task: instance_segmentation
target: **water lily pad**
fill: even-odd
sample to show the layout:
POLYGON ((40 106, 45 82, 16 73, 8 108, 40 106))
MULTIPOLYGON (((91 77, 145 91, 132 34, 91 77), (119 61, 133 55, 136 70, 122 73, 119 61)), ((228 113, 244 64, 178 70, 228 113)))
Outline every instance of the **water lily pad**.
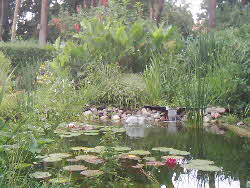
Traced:
POLYGON ((85 160, 83 161, 93 159, 98 159, 98 157, 93 155, 81 155, 74 157, 79 160, 85 160))
POLYGON ((103 146, 97 146, 94 148, 90 148, 84 151, 91 153, 103 153, 104 152, 106 148, 103 146))
POLYGON ((119 147, 114 147, 115 151, 121 152, 126 151, 130 151, 132 149, 128 147, 121 147, 117 146, 119 147))
POLYGON ((60 177, 58 178, 54 178, 49 180, 49 183, 56 184, 60 184, 69 183, 70 181, 70 179, 66 177, 60 177))
POLYGON ((77 159, 67 159, 67 162, 72 162, 72 163, 80 161, 77 159))
POLYGON ((191 163, 197 165, 213 165, 214 163, 214 162, 209 160, 195 159, 196 160, 192 160, 187 163, 191 163))
POLYGON ((100 164, 106 162, 104 160, 96 156, 92 155, 79 155, 81 156, 76 156, 77 161, 78 160, 82 160, 88 163, 95 164, 100 164))
POLYGON ((110 127, 104 127, 99 130, 103 132, 108 132, 112 130, 112 128, 110 127))
POLYGON ((221 168, 214 165, 200 165, 189 163, 190 164, 185 164, 181 165, 183 168, 188 169, 194 169, 202 171, 219 171, 223 170, 221 168))
POLYGON ((99 130, 85 130, 84 133, 99 133, 101 131, 99 130))
POLYGON ((89 136, 96 136, 100 134, 98 133, 84 133, 84 135, 89 136))
POLYGON ((62 138, 68 138, 75 137, 73 135, 58 135, 62 138))
POLYGON ((119 159, 123 159, 136 160, 141 160, 141 158, 135 155, 129 154, 122 154, 118 156, 119 159))
POLYGON ((157 148, 152 148, 153 151, 166 152, 170 152, 171 150, 175 150, 173 148, 161 147, 155 147, 157 148))
POLYGON ((81 136, 83 133, 79 132, 71 132, 68 134, 65 133, 60 135, 61 138, 68 138, 81 136))
POLYGON ((48 178, 52 176, 49 172, 36 172, 30 175, 30 176, 36 179, 44 179, 48 178))
POLYGON ((146 162, 145 165, 148 166, 156 166, 154 167, 164 166, 165 164, 165 163, 157 161, 149 161, 151 162, 146 162))
POLYGON ((48 158, 44 158, 43 161, 43 162, 52 163, 58 162, 62 161, 62 158, 58 157, 46 157, 48 158))
POLYGON ((87 169, 88 168, 82 165, 71 165, 63 167, 63 170, 72 172, 83 171, 87 169))
POLYGON ((105 162, 103 159, 97 158, 99 159, 86 159, 85 162, 93 164, 101 164, 105 162))
POLYGON ((76 151, 84 151, 90 148, 86 147, 72 147, 71 150, 76 151))
POLYGON ((86 171, 82 171, 80 174, 84 176, 89 177, 98 176, 103 174, 103 172, 99 170, 84 170, 86 171))
POLYGON ((169 151, 169 154, 172 155, 179 155, 183 156, 190 155, 190 152, 184 151, 173 149, 169 151))
POLYGON ((57 129, 53 132, 56 134, 67 134, 67 130, 63 129, 57 129))
POLYGON ((53 153, 48 155, 50 156, 48 157, 57 158, 67 158, 71 156, 71 154, 65 153, 53 153))
POLYGON ((34 158, 39 159, 43 159, 49 156, 47 155, 39 155, 34 158))
POLYGON ((142 150, 136 150, 129 152, 129 154, 136 155, 145 156, 143 155, 148 155, 152 154, 148 151, 142 150))
POLYGON ((143 159, 147 161, 156 161, 156 158, 154 157, 144 157, 143 159))
POLYGON ((70 136, 71 135, 73 137, 81 136, 83 133, 84 132, 78 132, 80 131, 76 132, 71 132, 70 136))
POLYGON ((185 158, 182 156, 177 156, 171 155, 173 156, 162 156, 161 158, 165 160, 170 159, 172 159, 181 160, 185 158))
POLYGON ((144 167, 144 164, 138 164, 134 166, 131 166, 131 167, 136 169, 140 169, 144 167))

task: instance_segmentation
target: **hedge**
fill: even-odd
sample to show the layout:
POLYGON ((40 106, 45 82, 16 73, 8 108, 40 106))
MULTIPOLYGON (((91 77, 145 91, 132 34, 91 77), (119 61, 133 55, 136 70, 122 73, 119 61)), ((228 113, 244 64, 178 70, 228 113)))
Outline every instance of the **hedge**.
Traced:
POLYGON ((24 66, 28 64, 32 64, 52 59, 53 51, 52 47, 49 46, 41 47, 37 44, 33 42, 10 42, 8 43, 0 42, 0 50, 7 58, 11 60, 12 64, 12 67, 17 67, 17 69, 24 66))

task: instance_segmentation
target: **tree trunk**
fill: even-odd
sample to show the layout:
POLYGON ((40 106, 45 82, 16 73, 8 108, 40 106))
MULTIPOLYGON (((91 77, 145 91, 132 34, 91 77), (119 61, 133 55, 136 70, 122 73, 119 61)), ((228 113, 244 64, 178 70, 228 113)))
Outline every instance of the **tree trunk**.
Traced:
POLYGON ((160 21, 162 13, 164 6, 164 0, 151 0, 150 5, 150 19, 154 20, 157 24, 158 26, 160 23, 160 21))
POLYGON ((97 6, 97 0, 92 0, 92 6, 95 7, 97 6))
POLYGON ((0 0, 0 41, 1 41, 3 40, 4 26, 6 19, 7 2, 6 0, 0 0))
POLYGON ((15 10, 13 19, 12 30, 11 41, 15 40, 16 34, 16 29, 18 17, 20 5, 21 5, 21 0, 16 0, 15 10))
POLYGON ((158 26, 159 26, 162 13, 164 5, 164 0, 157 0, 157 9, 156 22, 158 26))
POLYGON ((40 31, 39 34, 39 44, 41 45, 45 45, 47 41, 48 29, 48 15, 49 5, 48 0, 42 0, 41 13, 40 31))
POLYGON ((208 10, 209 18, 209 27, 211 28, 215 28, 216 26, 216 9, 217 1, 215 0, 210 0, 209 3, 209 12, 208 10))
POLYGON ((155 18, 155 13, 154 4, 152 1, 150 4, 150 20, 151 18, 154 22, 155 18))

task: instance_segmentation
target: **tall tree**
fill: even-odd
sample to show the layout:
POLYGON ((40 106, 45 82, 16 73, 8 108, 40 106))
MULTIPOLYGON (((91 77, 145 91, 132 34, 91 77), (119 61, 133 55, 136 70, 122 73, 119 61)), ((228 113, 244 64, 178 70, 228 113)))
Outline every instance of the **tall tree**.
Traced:
POLYGON ((41 45, 45 45, 47 41, 48 31, 48 18, 49 4, 48 0, 42 0, 41 13, 41 17, 39 36, 39 44, 41 45))
POLYGON ((211 28, 215 28, 216 26, 216 10, 217 0, 209 0, 209 7, 208 11, 209 17, 209 27, 211 28))
POLYGON ((19 9, 21 5, 21 0, 16 0, 16 2, 14 14, 12 26, 11 39, 11 41, 15 40, 16 34, 16 29, 18 17, 19 11, 19 9))
POLYGON ((5 0, 0 0, 0 41, 3 40, 4 27, 6 22, 7 16, 7 1, 5 0))

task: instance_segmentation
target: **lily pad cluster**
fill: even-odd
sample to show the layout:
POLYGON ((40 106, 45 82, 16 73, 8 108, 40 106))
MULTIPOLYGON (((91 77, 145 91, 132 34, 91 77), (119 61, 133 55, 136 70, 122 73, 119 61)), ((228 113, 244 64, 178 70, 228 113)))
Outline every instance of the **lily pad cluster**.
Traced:
POLYGON ((88 163, 95 164, 100 164, 105 162, 104 160, 96 156, 92 155, 78 155, 80 156, 76 156, 75 158, 80 161, 84 161, 88 163))
POLYGON ((192 160, 190 161, 186 164, 181 165, 183 168, 188 169, 193 169, 201 171, 221 171, 222 169, 222 168, 215 166, 213 161, 206 160, 196 159, 197 160, 192 160))
POLYGON ((57 134, 62 138, 66 138, 77 137, 82 135, 89 136, 97 136, 101 134, 102 133, 108 132, 110 131, 114 133, 123 133, 126 131, 125 128, 121 127, 111 126, 102 126, 92 125, 81 123, 74 122, 67 124, 63 124, 59 125, 57 129, 53 132, 57 134))
MULTIPOLYGON (((118 146, 110 148, 107 148, 103 146, 76 146, 71 148, 71 153, 54 153, 36 157, 46 163, 51 163, 63 161, 67 163, 66 165, 62 167, 63 171, 70 173, 76 173, 81 176, 88 177, 99 176, 103 174, 103 172, 96 168, 104 163, 104 166, 106 162, 101 156, 105 152, 113 151, 118 158, 122 166, 134 168, 136 170, 155 168, 176 168, 176 166, 186 169, 194 169, 202 171, 219 171, 222 169, 216 166, 215 166, 213 161, 198 159, 189 161, 186 159, 190 158, 190 152, 168 147, 155 147, 148 151, 140 149, 133 150, 132 148, 124 146, 118 146), (156 156, 152 155, 156 153, 158 154, 156 156), (158 156, 160 152, 161 156, 158 156)), ((99 126, 77 123, 72 123, 59 126, 55 133, 64 138, 76 137, 81 135, 90 136, 99 136, 103 133, 110 131, 117 134, 124 133, 125 129, 123 127, 105 126, 99 126)), ((39 179, 46 179, 52 176, 49 172, 36 172, 30 176, 39 179)), ((67 183, 71 181, 68 178, 58 177, 49 180, 50 183, 67 183)))
POLYGON ((190 155, 190 152, 179 150, 172 148, 162 147, 158 147, 156 148, 152 148, 153 151, 158 151, 164 153, 169 153, 171 155, 186 156, 190 155))
POLYGON ((71 154, 67 153, 52 153, 54 154, 49 154, 48 157, 43 158, 43 162, 49 163, 53 163, 62 161, 62 160, 71 156, 71 154))

